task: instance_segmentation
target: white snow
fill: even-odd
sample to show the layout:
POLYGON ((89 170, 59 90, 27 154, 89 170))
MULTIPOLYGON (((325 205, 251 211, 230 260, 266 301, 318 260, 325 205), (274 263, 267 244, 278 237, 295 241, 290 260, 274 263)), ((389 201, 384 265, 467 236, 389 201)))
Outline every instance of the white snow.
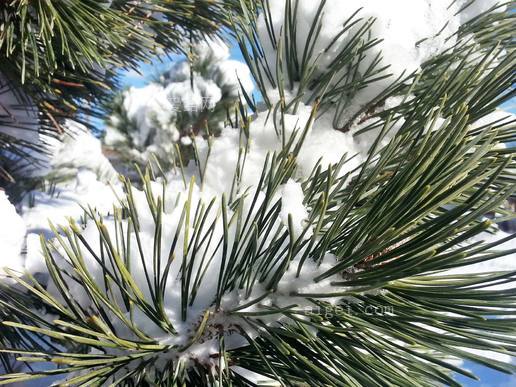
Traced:
MULTIPOLYGON (((342 50, 348 47, 362 27, 371 22, 370 36, 366 34, 363 39, 365 42, 381 39, 379 43, 368 49, 358 67, 359 73, 364 74, 377 57, 381 55, 381 62, 378 68, 389 66, 382 74, 391 74, 391 77, 375 81, 357 93, 349 104, 348 113, 351 116, 364 104, 376 96, 400 76, 407 76, 418 71, 423 63, 436 55, 453 46, 457 42, 456 33, 462 24, 490 8, 499 1, 478 1, 463 10, 470 0, 461 0, 453 2, 425 0, 391 0, 387 1, 367 0, 327 0, 322 10, 321 28, 308 63, 316 65, 314 77, 324 73, 342 50), (344 26, 351 27, 341 34, 344 26), (352 20, 348 19, 359 10, 352 20)), ((319 7, 319 2, 306 0, 297 2, 296 40, 298 61, 302 63, 306 45, 308 41, 310 30, 319 7)), ((274 74, 277 53, 271 40, 268 26, 262 13, 257 24, 260 38, 267 60, 274 74)), ((285 1, 270 1, 270 11, 275 39, 279 41, 281 33, 285 34, 285 1)), ((274 89, 266 94, 275 95, 274 89)), ((506 7, 500 7, 497 11, 503 11, 506 7)), ((344 73, 334 77, 338 80, 344 73)))
POLYGON ((506 111, 499 109, 497 109, 491 113, 486 115, 479 120, 476 121, 473 126, 475 128, 480 128, 488 126, 502 126, 508 124, 512 122, 516 119, 516 114, 512 113, 513 112, 506 111))
POLYGON ((47 191, 32 191, 24 200, 20 205, 21 213, 29 231, 40 232, 45 230, 49 230, 48 219, 51 219, 53 223, 64 225, 68 224, 68 218, 72 218, 77 220, 84 215, 84 211, 81 206, 87 207, 88 205, 102 213, 107 213, 111 211, 113 205, 116 201, 115 195, 111 187, 102 182, 98 181, 95 173, 87 170, 82 170, 77 173, 75 178, 63 183, 58 184, 47 191))
MULTIPOLYGON (((352 133, 344 133, 333 129, 328 121, 322 118, 311 125, 309 120, 312 110, 310 106, 300 105, 299 109, 297 114, 284 114, 284 134, 286 144, 292 136, 295 136, 294 144, 299 140, 303 131, 307 128, 307 133, 304 144, 297 158, 297 178, 307 178, 318 163, 325 169, 330 165, 338 163, 345 154, 349 158, 358 154, 360 150, 353 138, 352 133)), ((266 159, 267 155, 281 150, 283 141, 282 134, 276 132, 272 116, 267 117, 267 114, 259 114, 250 125, 248 149, 240 180, 240 187, 242 192, 248 187, 254 187, 257 183, 266 159)), ((239 148, 245 146, 238 132, 230 128, 225 128, 219 137, 215 138, 211 146, 205 176, 205 185, 219 193, 229 193, 235 174, 235 170, 239 156, 239 148)), ((344 165, 340 173, 341 175, 355 169, 364 160, 360 157, 356 157, 344 165)), ((209 148, 204 144, 198 144, 200 156, 203 165, 209 148)), ((282 126, 278 121, 278 132, 282 126)))
POLYGON ((194 54, 202 64, 206 64, 209 62, 216 62, 223 61, 229 58, 230 55, 229 48, 221 39, 214 37, 216 38, 207 38, 198 42, 192 46, 192 50, 194 54))
MULTIPOLYGON (((233 325, 246 325, 237 317, 230 318, 222 312, 241 306, 249 301, 243 291, 237 290, 225 295, 221 305, 221 312, 215 310, 213 304, 223 256, 222 247, 213 242, 208 246, 201 246, 195 257, 188 253, 188 260, 192 262, 194 274, 200 268, 206 268, 203 281, 194 303, 189 307, 186 322, 181 319, 181 271, 183 251, 183 242, 177 244, 174 253, 176 258, 171 265, 166 284, 164 304, 165 312, 178 334, 169 334, 156 325, 139 309, 135 307, 131 315, 132 321, 146 333, 163 344, 180 346, 186 344, 191 334, 195 330, 206 311, 210 311, 211 315, 206 331, 207 336, 194 345, 183 351, 173 350, 167 355, 173 358, 184 357, 210 362, 209 355, 217 352, 217 343, 208 336, 217 326, 222 325, 230 332, 233 325), (210 259, 209 264, 200 262, 200 258, 205 252, 210 259)), ((293 297, 292 292, 325 292, 347 290, 341 287, 330 286, 331 282, 341 279, 340 275, 335 275, 315 284, 314 278, 331 268, 336 262, 335 257, 328 255, 320 265, 310 261, 306 261, 298 277, 297 270, 302 256, 301 252, 290 260, 288 269, 278 285, 277 290, 261 302, 261 306, 274 305, 280 307, 285 307, 295 302, 300 309, 309 308, 311 304, 302 296, 293 297)), ((133 194, 139 218, 141 239, 145 263, 138 259, 139 255, 138 245, 134 232, 130 237, 130 256, 136 258, 131 260, 129 269, 137 285, 146 297, 151 297, 144 272, 144 263, 151 276, 156 272, 152 263, 155 229, 155 224, 143 192, 134 188, 133 194)), ((191 233, 194 227, 192 215, 188 227, 181 227, 180 219, 184 206, 188 199, 188 193, 183 188, 182 181, 178 178, 170 182, 166 190, 165 205, 166 211, 162 219, 161 259, 162 271, 167 261, 171 242, 180 226, 179 241, 184 241, 186 228, 191 233)), ((282 204, 282 216, 275 221, 275 228, 285 228, 285 214, 291 214, 296 231, 300 233, 308 213, 302 203, 304 195, 299 184, 291 180, 282 187, 279 199, 282 204)), ((97 228, 94 222, 88 222, 81 234, 87 240, 93 252, 100 257, 100 245, 97 228)), ((102 270, 88 250, 83 249, 83 259, 92 277, 101 286, 103 279, 102 270)), ((191 193, 191 214, 193 215, 199 205, 207 205, 212 197, 195 184, 191 193)), ((214 222, 213 241, 219 241, 223 234, 222 218, 217 213, 220 207, 219 203, 208 215, 206 224, 214 222)), ((74 281, 69 281, 70 292, 83 307, 87 307, 92 301, 74 281)), ((29 211, 26 216, 27 223, 32 226, 44 217, 41 212, 29 211)), ((238 333, 229 333, 228 337, 227 346, 231 343, 237 347, 246 343, 238 333)), ((264 321, 270 326, 289 319, 285 316, 265 316, 264 321)), ((112 217, 104 217, 102 222, 114 236, 115 224, 112 217)), ((253 289, 250 299, 263 295, 265 291, 262 284, 257 284, 253 289)), ((119 332, 127 331, 122 322, 114 318, 112 322, 119 332)), ((61 300, 61 294, 51 283, 48 289, 54 297, 61 300)), ((235 239, 237 230, 234 224, 229 227, 230 240, 235 239)), ((34 208, 43 210, 56 205, 48 202, 48 207, 44 203, 34 208)), ((252 306, 243 311, 248 312, 260 310, 260 306, 252 306)), ((156 195, 160 191, 159 184, 155 182, 154 187, 156 195)), ((263 241, 266 246, 273 242, 269 237, 263 241)), ((66 259, 63 254, 63 258, 56 258, 66 266, 66 259)), ((33 259, 30 264, 38 268, 38 261, 33 259)), ((336 303, 338 296, 327 300, 336 303)), ((282 263, 276 263, 274 267, 279 268, 282 263)), ((249 195, 245 200, 252 200, 249 195)), ((63 213, 72 210, 67 208, 63 213)), ((230 210, 228 218, 233 214, 230 210)))
MULTIPOLYGON (((185 60, 175 63, 169 71, 162 78, 160 83, 152 83, 140 88, 132 87, 123 93, 123 113, 134 126, 128 125, 121 127, 120 117, 116 115, 111 116, 106 129, 104 143, 113 150, 121 151, 121 147, 131 147, 125 151, 138 162, 147 162, 153 153, 163 160, 175 153, 174 148, 179 139, 186 134, 177 122, 183 114, 194 118, 204 111, 213 110, 222 99, 231 98, 235 100, 241 92, 240 82, 248 94, 252 93, 254 86, 249 70, 244 63, 229 59, 229 49, 225 43, 217 39, 207 39, 192 46, 192 62, 185 60)), ((221 117, 222 123, 225 117, 221 117)))
POLYGON ((91 208, 104 215, 112 213, 113 205, 118 203, 117 197, 122 197, 121 188, 116 185, 112 186, 98 180, 95 173, 86 169, 81 169, 74 178, 58 184, 48 190, 35 190, 30 192, 19 205, 22 218, 27 230, 26 241, 26 253, 24 259, 24 267, 32 273, 45 272, 46 266, 43 260, 39 239, 39 235, 43 235, 47 238, 52 238, 54 234, 48 222, 52 222, 56 227, 68 225, 70 219, 80 224, 85 216, 85 210, 91 208))
POLYGON ((84 125, 67 119, 65 123, 66 132, 50 160, 50 165, 53 171, 58 171, 62 175, 70 175, 75 176, 80 170, 88 170, 94 172, 101 179, 107 181, 113 180, 116 176, 116 172, 109 161, 102 152, 102 145, 99 139, 94 136, 84 125))
POLYGON ((128 119, 134 121, 140 130, 132 139, 134 142, 135 146, 143 146, 149 134, 149 132, 154 125, 154 119, 163 125, 168 124, 172 111, 172 106, 162 86, 157 84, 151 84, 143 88, 132 87, 124 93, 124 99, 123 106, 127 113, 128 119))
POLYGON ((500 362, 510 364, 513 362, 514 358, 510 355, 497 352, 493 351, 484 350, 469 348, 462 348, 460 349, 478 356, 482 356, 488 359, 491 359, 500 362))
POLYGON ((212 71, 213 77, 217 84, 228 89, 231 95, 236 97, 238 94, 242 94, 240 84, 246 92, 250 96, 254 88, 254 84, 249 69, 246 64, 239 61, 227 59, 219 63, 212 71))
POLYGON ((210 79, 206 79, 198 75, 194 75, 193 80, 193 88, 189 78, 181 82, 175 82, 169 85, 165 89, 165 94, 167 95, 167 99, 172 102, 172 111, 183 111, 192 114, 207 109, 213 109, 217 103, 222 99, 222 91, 215 81, 210 79))
MULTIPOLYGON (((204 313, 208 310, 213 314, 212 324, 223 324, 229 331, 232 324, 245 324, 236 317, 228 319, 212 308, 217 281, 204 281, 193 305, 189 308, 186 322, 181 319, 180 269, 182 260, 176 258, 170 269, 166 290, 165 311, 179 335, 170 335, 157 326, 141 311, 135 310, 132 315, 133 321, 162 344, 173 345, 184 345, 188 338, 188 331, 197 326, 204 313)), ((77 203, 94 205, 100 213, 108 213, 115 198, 107 192, 108 187, 97 180, 91 171, 81 171, 74 185, 58 186, 57 197, 40 192, 34 194, 36 205, 31 209, 26 203, 21 210, 30 231, 44 229, 44 222, 51 212, 55 223, 65 222, 67 215, 77 219, 83 214, 77 203)), ((356 152, 363 158, 367 149, 362 152, 352 135, 338 132, 330 128, 326 120, 317 121, 313 126, 309 125, 310 107, 301 105, 298 114, 285 116, 285 141, 294 136, 300 140, 302 129, 307 129, 307 145, 314 157, 304 160, 300 157, 298 178, 305 178, 319 159, 329 152, 336 156, 330 163, 336 163, 344 153, 356 152), (318 141, 322 132, 330 136, 327 141, 318 141)), ((302 252, 292 258, 286 271, 273 294, 264 298, 259 304, 247 308, 242 312, 255 312, 266 306, 286 307, 295 303, 298 309, 309 308, 311 304, 302 296, 296 296, 292 293, 316 293, 347 290, 329 284, 340 279, 338 274, 315 284, 314 278, 331 268, 336 262, 335 257, 327 255, 321 265, 307 260, 298 276, 297 271, 302 252)), ((208 171, 202 188, 194 183, 191 195, 192 215, 200 203, 207 205, 213 196, 228 193, 233 179, 238 158, 238 148, 244 145, 238 131, 226 128, 219 138, 214 139, 208 161, 208 171)), ((276 132, 271 118, 267 119, 265 113, 260 113, 250 127, 249 147, 237 194, 247 192, 243 208, 247 211, 267 154, 281 149, 282 135, 276 132)), ((162 220, 162 260, 167 259, 170 245, 178 228, 183 208, 188 198, 188 191, 179 175, 170 174, 165 194, 165 213, 162 220)), ((288 216, 292 217, 295 236, 299 236, 304 228, 309 212, 303 203, 304 194, 298 179, 289 179, 279 190, 275 200, 281 200, 281 216, 275 222, 273 229, 287 228, 288 216)), ((147 269, 154 273, 150 261, 153 254, 155 225, 143 192, 135 189, 134 196, 140 222, 140 235, 147 269)), ((231 310, 264 294, 265 290, 261 285, 256 285, 248 299, 243 291, 237 290, 225 295, 222 304, 222 310, 231 310)), ((209 355, 216 352, 216 344, 208 337, 184 352, 170 352, 171 357, 195 357, 209 361, 209 355)), ((212 258, 205 274, 206 278, 218 278, 222 257, 222 250, 213 243, 207 248, 207 255, 212 258)), ((144 263, 136 259, 131 261, 130 269, 140 289, 149 298, 150 294, 144 275, 144 263)), ((89 221, 82 234, 96 253, 100 250, 98 232, 94 223, 89 221)), ((214 222, 213 240, 220 240, 223 230, 217 204, 207 218, 207 224, 214 222)), ((99 267, 91 255, 85 251, 84 259, 93 277, 101 281, 103 277, 99 267)), ((78 286, 74 285, 70 290, 81 303, 86 305, 91 301, 78 286)), ((264 323, 272 325, 289 319, 284 316, 272 315, 263 318, 264 323)), ((103 222, 109 230, 114 233, 115 226, 112 218, 106 217, 103 222)), ((40 261, 31 256, 26 264, 34 268, 41 267, 40 261)), ((139 256, 136 240, 131 240, 131 257, 139 256)), ((183 246, 181 242, 174 250, 177 257, 183 257, 183 246)), ((233 223, 229 229, 231 242, 235 237, 236 227, 233 223)), ((154 194, 162 192, 159 183, 153 183, 154 194)), ((242 340, 230 334, 237 346, 242 345, 242 340)), ((194 260, 194 274, 202 263, 194 260)), ((179 233, 180 242, 185 236, 184 226, 179 233)), ((338 302, 339 297, 327 298, 330 303, 338 302)), ((196 257, 202 256, 205 246, 197 252, 196 257)), ((201 150, 206 157, 207 148, 205 143, 201 150)), ((187 228, 191 233, 194 226, 191 222, 187 228)), ((264 196, 259 196, 258 203, 262 203, 264 196)), ((55 296, 59 297, 58 290, 53 290, 55 296)), ((244 219, 252 215, 244 212, 244 219)), ((264 240, 265 246, 272 241, 264 240)))
POLYGON ((0 189, 0 245, 1 249, 0 272, 0 281, 4 281, 7 274, 4 270, 5 267, 19 272, 23 271, 23 265, 21 257, 25 237, 26 229, 24 223, 20 216, 16 212, 15 207, 11 204, 7 196, 4 191, 0 189))
MULTIPOLYGON (((295 237, 299 237, 305 227, 303 223, 308 219, 308 212, 303 203, 304 197, 303 191, 301 185, 290 178, 281 188, 281 199, 282 201, 281 216, 283 224, 288 227, 288 220, 290 215, 292 220, 293 230, 295 237)), ((309 233, 306 237, 312 236, 309 233)))

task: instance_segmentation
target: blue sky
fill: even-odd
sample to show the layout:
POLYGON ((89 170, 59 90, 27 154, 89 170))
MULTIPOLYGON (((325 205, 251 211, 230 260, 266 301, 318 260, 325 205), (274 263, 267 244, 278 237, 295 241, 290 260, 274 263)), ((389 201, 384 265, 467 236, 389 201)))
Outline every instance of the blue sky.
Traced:
POLYGON ((507 375, 497 371, 478 365, 469 362, 465 364, 465 368, 477 375, 480 379, 480 381, 472 381, 471 379, 461 376, 457 376, 456 380, 463 384, 464 386, 481 387, 516 387, 516 375, 507 375))
MULTIPOLYGON (((465 386, 472 387, 516 387, 516 376, 510 376, 470 362, 465 363, 465 368, 476 374, 480 379, 480 381, 473 381, 470 379, 459 375, 456 379, 465 386)), ((173 61, 181 58, 178 55, 171 58, 162 58, 154 61, 148 64, 142 64, 140 70, 141 74, 131 71, 121 73, 121 82, 123 87, 128 87, 132 86, 139 87, 143 86, 149 82, 152 78, 168 69, 173 61)), ((243 59, 238 46, 233 46, 231 50, 231 55, 232 59, 243 61, 243 59)), ((503 107, 514 112, 514 101, 503 107)))

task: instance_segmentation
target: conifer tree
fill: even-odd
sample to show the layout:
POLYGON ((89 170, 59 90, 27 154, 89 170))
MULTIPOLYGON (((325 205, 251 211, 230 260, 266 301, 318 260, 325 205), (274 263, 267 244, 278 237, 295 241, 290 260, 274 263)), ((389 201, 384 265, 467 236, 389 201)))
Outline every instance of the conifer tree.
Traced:
MULTIPOLYGON (((58 378, 62 385, 179 386, 406 386, 458 385, 455 375, 477 378, 461 361, 471 361, 510 374, 515 372, 516 309, 514 260, 516 235, 503 232, 496 225, 516 215, 505 203, 515 197, 515 117, 497 109, 514 96, 514 15, 511 2, 455 0, 449 4, 424 0, 405 1, 265 0, 240 4, 239 15, 233 16, 233 32, 264 101, 259 103, 242 88, 238 109, 221 131, 198 139, 190 164, 172 157, 170 169, 160 168, 158 163, 141 170, 141 183, 137 185, 122 176, 98 205, 85 205, 67 221, 51 221, 36 249, 27 249, 0 284, 3 353, 10 354, 0 384, 58 378)), ((37 204, 21 211, 25 221, 39 208, 37 204)))

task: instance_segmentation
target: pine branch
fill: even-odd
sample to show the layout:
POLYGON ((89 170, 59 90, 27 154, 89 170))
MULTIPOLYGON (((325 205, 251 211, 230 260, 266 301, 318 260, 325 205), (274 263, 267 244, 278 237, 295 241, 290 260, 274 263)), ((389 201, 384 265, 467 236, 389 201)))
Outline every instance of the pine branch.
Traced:
MULTIPOLYGON (((338 385, 342 379, 364 384, 400 380, 399 363, 416 385, 453 382, 446 370, 472 375, 442 360, 451 355, 472 360, 506 372, 514 372, 514 367, 457 348, 481 348, 511 355, 514 330, 510 319, 497 318, 514 314, 513 290, 490 290, 485 287, 514 281, 514 272, 460 276, 435 273, 448 269, 489 260, 510 252, 496 253, 494 244, 463 245, 464 241, 488 229, 491 223, 480 220, 482 215, 497 208, 514 190, 514 176, 509 184, 500 177, 511 161, 492 150, 497 133, 491 126, 480 135, 471 136, 465 107, 461 107, 437 130, 408 131, 397 136, 386 148, 374 152, 347 187, 343 183, 347 177, 337 177, 337 169, 320 170, 303 183, 305 200, 310 208, 309 222, 302 234, 296 237, 291 226, 274 226, 281 200, 274 199, 279 186, 293 176, 300 132, 293 134, 281 152, 269 155, 257 191, 266 193, 261 203, 241 192, 230 201, 193 202, 191 187, 182 207, 164 209, 168 199, 152 191, 148 175, 144 187, 155 236, 153 257, 139 247, 137 256, 129 256, 129 244, 138 243, 143 220, 129 184, 125 184, 127 194, 109 224, 89 209, 87 216, 97 230, 100 246, 94 247, 82 234, 81 228, 72 223, 69 228, 55 229, 56 241, 41 241, 49 272, 58 294, 41 288, 34 279, 16 281, 60 318, 44 323, 25 307, 2 302, 13 314, 26 316, 27 323, 3 322, 6 326, 35 333, 74 347, 102 348, 103 355, 24 351, 22 360, 49 361, 66 366, 62 369, 35 373, 34 378, 59 372, 76 374, 67 383, 117 381, 123 368, 130 367, 132 380, 144 380, 150 367, 165 356, 173 373, 157 373, 152 376, 155 383, 194 380, 207 385, 213 376, 204 369, 216 369, 216 363, 200 359, 188 366, 180 360, 190 347, 213 336, 226 341, 237 332, 247 338, 247 345, 216 353, 230 362, 279 381, 302 380, 312 385, 338 385), (224 257, 218 276, 218 289, 202 318, 196 322, 186 343, 162 345, 133 319, 141 312, 166 335, 179 337, 177 324, 192 317, 198 290, 214 279, 205 276, 217 253, 224 257), (299 291, 283 295, 280 284, 291 270, 303 276, 315 263, 314 283, 330 278, 330 289, 322 292, 299 291), (180 281, 183 317, 174 323, 164 312, 169 281, 180 281), (171 238, 163 238, 163 221, 171 210, 183 213, 171 238), (224 296, 239 290, 244 298, 237 308, 227 309, 224 296), (368 316, 364 305, 393 308, 388 317, 368 316), (101 276, 94 275, 84 259, 89 252, 101 269, 101 276), (135 262, 141 259, 146 272, 143 283, 133 273, 135 262), (71 283, 78 285, 88 301, 78 301, 71 283), (335 264, 321 266, 329 253, 339 258, 335 264), (266 322, 269 315, 284 322, 277 325, 266 322), (290 305, 275 304, 282 296, 290 305), (451 311, 459 317, 441 318, 451 311), (304 237, 309 229, 316 230, 308 239, 304 237), (381 374, 370 373, 371 367, 381 370, 381 374), (178 269, 177 280, 169 273, 178 269), (213 237, 221 227, 222 237, 213 237), (170 251, 168 259, 159 252, 170 251), (243 212, 245 201, 251 210, 243 212)), ((33 377, 29 373, 6 376, 5 382, 20 381, 33 377)), ((227 365, 220 370, 220 378, 237 378, 227 365)), ((426 123, 435 121, 436 112, 426 123)))
MULTIPOLYGON (((21 105, 32 110, 37 110, 37 125, 27 125, 10 134, 2 148, 3 152, 16 153, 15 160, 3 154, 2 172, 10 181, 17 177, 16 171, 20 166, 13 166, 13 161, 21 159, 22 163, 33 162, 37 159, 24 152, 26 143, 20 140, 22 131, 33 131, 54 137, 62 130, 62 123, 65 118, 100 117, 104 114, 98 107, 106 103, 113 89, 117 88, 116 73, 118 69, 135 69, 141 61, 149 61, 149 56, 182 51, 186 40, 190 38, 201 39, 207 34, 215 34, 229 25, 229 14, 239 10, 239 2, 231 0, 215 3, 211 1, 183 1, 165 2, 150 0, 129 2, 125 1, 104 2, 91 0, 85 1, 74 0, 69 2, 55 1, 34 2, 28 1, 9 1, 2 5, 0 41, 0 64, 3 88, 6 83, 27 96, 21 105)), ((10 126, 10 120, 0 119, 0 127, 10 126)), ((42 148, 38 145, 33 145, 35 154, 42 148)), ((5 105, 4 109, 14 109, 5 105)))
MULTIPOLYGON (((514 54, 506 35, 512 16, 487 14, 470 22, 461 33, 478 32, 484 45, 479 52, 462 42, 426 64, 421 73, 389 88, 370 102, 363 123, 379 132, 363 163, 357 169, 350 166, 354 155, 345 155, 334 166, 316 165, 310 174, 299 181, 307 217, 299 230, 291 214, 281 221, 289 197, 282 196, 282 188, 297 177, 300 153, 311 127, 351 89, 353 93, 373 80, 349 73, 351 78, 334 82, 339 73, 356 65, 371 42, 361 33, 350 39, 362 49, 342 53, 350 57, 315 80, 312 69, 297 60, 294 25, 296 2, 290 2, 282 36, 269 35, 279 54, 275 64, 263 64, 252 6, 246 7, 239 38, 244 51, 265 91, 267 77, 281 95, 277 104, 265 95, 268 110, 249 116, 242 102, 237 118, 239 151, 232 184, 221 196, 206 196, 181 164, 175 181, 156 183, 152 168, 141 174, 143 191, 135 190, 127 179, 121 178, 125 193, 109 217, 87 207, 85 223, 53 228, 55 239, 40 239, 49 275, 46 286, 30 275, 8 272, 34 303, 17 302, 12 288, 6 288, 0 302, 10 319, 3 322, 7 332, 59 344, 59 349, 43 345, 31 347, 10 339, 4 352, 16 355, 19 361, 53 363, 53 370, 5 374, 0 377, 0 385, 58 374, 67 375, 66 384, 161 385, 250 385, 252 374, 272 385, 340 386, 345 385, 459 385, 453 378, 453 372, 475 379, 474 374, 450 362, 454 359, 467 359, 505 373, 516 373, 515 366, 471 351, 480 349, 515 357, 515 271, 464 273, 469 265, 488 262, 516 251, 498 251, 498 246, 516 237, 511 235, 495 242, 482 242, 483 233, 497 230, 492 224, 513 215, 503 204, 516 191, 514 148, 499 149, 499 143, 514 139, 514 122, 496 121, 472 127, 512 93, 514 54), (260 173, 249 187, 243 181, 246 164, 252 155, 253 119, 274 127, 279 150, 267 154, 260 173), (306 95, 314 101, 310 117, 293 132, 284 118, 300 107, 306 95), (382 99, 394 95, 403 97, 397 107, 386 109, 382 99), (30 307, 38 303, 57 318, 44 319, 30 307), (494 18, 501 23, 500 40, 489 24, 494 18), (299 81, 302 87, 294 91, 292 84, 299 81)), ((319 24, 315 22, 311 30, 315 40, 319 24)))

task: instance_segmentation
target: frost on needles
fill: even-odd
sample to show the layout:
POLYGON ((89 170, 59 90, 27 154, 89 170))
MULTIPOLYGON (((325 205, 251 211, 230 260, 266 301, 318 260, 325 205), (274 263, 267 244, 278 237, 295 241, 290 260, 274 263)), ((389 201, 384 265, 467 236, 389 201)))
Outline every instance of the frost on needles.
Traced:
MULTIPOLYGON (((122 177, 111 184, 112 194, 98 206, 83 205, 68 225, 52 221, 39 249, 28 249, 7 275, 0 298, 5 325, 17 333, 7 348, 22 361, 54 363, 52 370, 7 374, 0 382, 60 375, 65 385, 96 384, 218 385, 264 383, 271 385, 416 385, 455 384, 453 372, 474 376, 460 365, 466 358, 505 372, 514 372, 514 266, 509 257, 516 252, 513 236, 499 231, 495 223, 510 216, 502 205, 514 192, 514 169, 509 142, 514 140, 514 117, 496 109, 511 96, 514 56, 510 38, 515 16, 493 2, 454 1, 452 5, 430 2, 325 1, 262 2, 259 9, 249 5, 234 31, 264 101, 259 105, 242 89, 242 100, 218 135, 197 136, 190 164, 174 159, 167 168, 150 167, 141 173, 140 185, 122 177)), ((161 120, 148 120, 152 115, 134 113, 135 136, 147 135, 161 120)), ((171 113, 154 104, 155 118, 171 113)), ((90 174, 91 182, 106 187, 102 179, 90 174)), ((131 92, 127 92, 124 107, 128 110, 131 92)), ((37 201, 24 212, 37 211, 37 201)))

